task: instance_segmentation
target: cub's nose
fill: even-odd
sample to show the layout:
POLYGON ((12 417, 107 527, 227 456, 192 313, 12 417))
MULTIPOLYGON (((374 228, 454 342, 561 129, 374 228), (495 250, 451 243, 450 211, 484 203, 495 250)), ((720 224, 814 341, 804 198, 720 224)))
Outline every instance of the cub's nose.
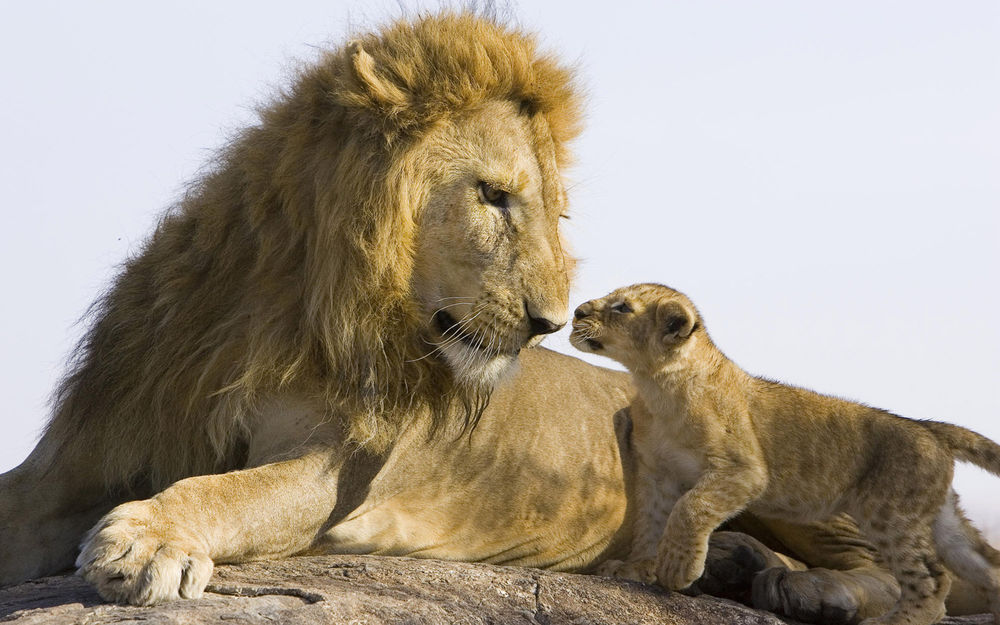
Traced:
POLYGON ((574 314, 574 318, 579 320, 589 315, 593 312, 593 308, 592 304, 588 301, 581 305, 575 310, 574 314))

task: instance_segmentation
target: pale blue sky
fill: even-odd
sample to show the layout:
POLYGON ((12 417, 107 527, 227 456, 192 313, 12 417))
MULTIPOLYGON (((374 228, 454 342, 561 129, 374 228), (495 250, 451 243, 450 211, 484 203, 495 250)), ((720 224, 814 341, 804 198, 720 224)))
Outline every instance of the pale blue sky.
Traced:
MULTIPOLYGON (((943 2, 844 1, 820 3, 730 0, 715 2, 523 2, 512 10, 522 25, 541 34, 545 45, 576 65, 589 94, 587 130, 577 144, 578 164, 570 173, 573 218, 566 229, 581 263, 574 304, 633 281, 661 281, 686 291, 698 304, 718 345, 749 371, 859 400, 912 417, 953 420, 1000 440, 1000 250, 1000 4, 994 0, 943 2)), ((6 403, 0 439, 0 471, 13 467, 27 454, 45 418, 45 400, 81 327, 73 325, 127 255, 231 130, 253 120, 252 104, 283 83, 290 67, 315 55, 315 49, 399 12, 395 2, 222 3, 19 3, 6 9, 0 29, 1 114, 0 179, 4 207, 0 259, 5 305, 0 308, 0 380, 6 403)), ((967 505, 984 524, 1000 529, 999 480, 962 468, 957 479, 967 505)), ((546 343, 571 353, 563 332, 546 343)))

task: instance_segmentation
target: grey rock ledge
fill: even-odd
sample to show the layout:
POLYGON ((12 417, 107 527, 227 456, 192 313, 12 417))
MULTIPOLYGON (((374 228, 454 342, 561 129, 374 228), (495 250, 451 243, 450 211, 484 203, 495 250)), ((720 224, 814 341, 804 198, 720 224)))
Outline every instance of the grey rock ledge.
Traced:
MULTIPOLYGON (((371 556, 317 556, 218 567, 204 597, 145 608, 105 604, 87 584, 75 576, 50 577, 0 589, 0 622, 27 625, 141 623, 148 625, 213 623, 307 625, 327 624, 348 625, 414 624, 495 625, 780 625, 790 621, 728 601, 704 596, 693 598, 636 583, 592 576, 549 572, 532 569, 418 559, 371 556)), ((989 616, 945 620, 954 625, 982 625, 992 622, 989 616)))

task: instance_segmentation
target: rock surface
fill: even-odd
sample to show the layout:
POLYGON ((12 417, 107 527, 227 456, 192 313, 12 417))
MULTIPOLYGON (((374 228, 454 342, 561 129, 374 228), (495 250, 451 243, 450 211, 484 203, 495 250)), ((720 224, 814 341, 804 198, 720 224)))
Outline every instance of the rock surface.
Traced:
MULTIPOLYGON (((218 567, 203 599, 176 602, 145 608, 104 604, 89 586, 75 576, 49 577, 0 590, 0 622, 22 625, 76 623, 97 624, 142 623, 146 625, 203 623, 308 625, 325 624, 352 625, 408 624, 519 625, 639 625, 779 625, 788 621, 724 600, 667 593, 645 585, 593 576, 555 573, 531 569, 374 556, 322 556, 218 567)), ((954 625, 991 623, 989 616, 946 620, 954 625)))

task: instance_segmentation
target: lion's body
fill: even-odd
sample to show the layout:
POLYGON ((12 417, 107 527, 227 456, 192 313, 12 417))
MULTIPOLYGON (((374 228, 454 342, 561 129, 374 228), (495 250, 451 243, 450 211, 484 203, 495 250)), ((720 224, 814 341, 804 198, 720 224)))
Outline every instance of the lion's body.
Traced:
POLYGON ((385 460, 364 459, 372 480, 365 482, 363 501, 335 522, 311 549, 321 552, 373 553, 477 561, 572 571, 587 570, 607 552, 619 550, 626 505, 621 453, 627 442, 627 379, 619 373, 601 369, 540 348, 522 354, 522 374, 493 394, 490 409, 470 436, 462 436, 456 426, 429 441, 419 428, 406 433, 385 460), (565 370, 561 393, 549 393, 531 380, 553 366, 565 370), (593 480, 576 479, 580 472, 594 476, 593 480), (523 410, 528 403, 536 412, 523 410))
MULTIPOLYGON (((388 553, 585 571, 629 544, 631 462, 628 377, 530 346, 565 322, 570 265, 557 230, 566 202, 561 175, 580 113, 568 71, 536 52, 531 38, 475 16, 446 14, 393 25, 326 56, 226 149, 213 169, 163 221, 94 309, 93 324, 59 390, 51 423, 27 461, 0 477, 0 584, 66 570, 78 555, 81 572, 108 599, 144 604, 200 595, 215 563, 311 552, 388 553)), ((792 545, 826 530, 825 548, 809 552, 811 562, 855 571, 796 571, 767 585, 768 601, 807 611, 832 602, 861 613, 890 599, 892 591, 853 532, 832 526, 774 529, 792 545)))

